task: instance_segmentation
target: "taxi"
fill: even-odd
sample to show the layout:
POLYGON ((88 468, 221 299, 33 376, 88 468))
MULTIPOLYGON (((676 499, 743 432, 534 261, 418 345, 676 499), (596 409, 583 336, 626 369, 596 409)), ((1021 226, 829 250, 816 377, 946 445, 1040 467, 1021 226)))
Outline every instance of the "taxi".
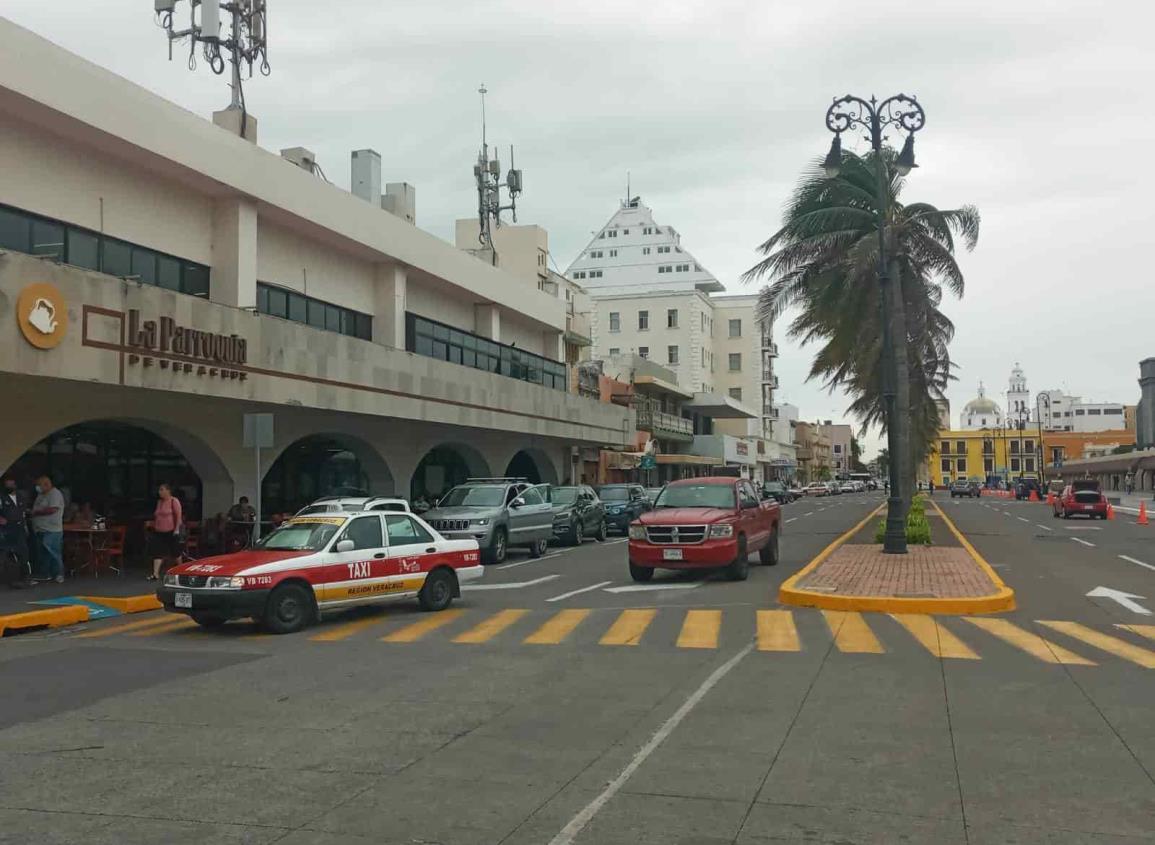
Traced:
POLYGON ((461 583, 480 578, 484 570, 475 539, 447 540, 416 514, 391 512, 313 513, 289 519, 250 549, 182 564, 167 571, 156 595, 167 611, 186 614, 203 627, 217 627, 234 618, 251 617, 273 633, 293 633, 319 618, 324 611, 415 596, 424 611, 444 611, 460 593, 461 583))

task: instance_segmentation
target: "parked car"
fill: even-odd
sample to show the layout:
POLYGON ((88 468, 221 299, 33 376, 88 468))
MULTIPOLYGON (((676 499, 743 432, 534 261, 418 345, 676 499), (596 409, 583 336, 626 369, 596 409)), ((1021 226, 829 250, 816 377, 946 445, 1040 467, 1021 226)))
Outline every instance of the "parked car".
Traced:
POLYGON ((811 482, 804 490, 804 494, 809 497, 820 497, 830 495, 829 486, 824 482, 811 482))
POLYGON ((293 633, 314 621, 327 610, 415 596, 423 610, 444 611, 460 593, 460 583, 482 577, 478 544, 474 539, 448 540, 415 514, 396 512, 330 512, 290 518, 250 549, 182 564, 168 570, 155 594, 166 611, 188 615, 201 627, 216 628, 235 618, 251 617, 275 634, 293 633))
POLYGON ((1015 486, 1015 496, 1016 500, 1028 500, 1032 491, 1038 496, 1042 497, 1039 482, 1035 479, 1020 479, 1015 486))
POLYGON ((802 498, 806 495, 804 490, 801 486, 792 483, 789 488, 789 491, 794 501, 802 498))
POLYGON ((835 481, 830 481, 826 483, 827 490, 829 495, 841 495, 841 485, 835 481))
POLYGON ((1075 479, 1070 482, 1053 502, 1053 515, 1057 518, 1061 517, 1067 519, 1074 515, 1083 515, 1093 519, 1097 517, 1103 519, 1108 518, 1108 504, 1099 482, 1093 479, 1075 479))
POLYGON ((745 580, 748 575, 750 553, 757 552, 763 565, 774 565, 779 561, 780 505, 774 500, 762 500, 753 484, 747 480, 730 477, 708 477, 671 482, 659 497, 655 508, 630 524, 628 549, 629 571, 634 581, 643 582, 651 580, 656 568, 680 569, 723 568, 731 580, 745 580))
POLYGON ((652 504, 646 496, 644 488, 639 484, 623 483, 604 485, 598 488, 597 493, 605 507, 605 517, 607 528, 625 533, 632 521, 651 508, 652 504))
POLYGON ((859 491, 853 482, 848 481, 840 484, 838 493, 854 493, 859 491))
POLYGON ((949 484, 949 489, 951 498, 963 497, 974 498, 980 494, 972 487, 972 483, 965 479, 956 479, 949 484))
POLYGON ((599 540, 605 540, 607 532, 605 517, 605 507, 591 486, 584 485, 552 487, 551 492, 551 502, 553 506, 553 537, 573 545, 580 545, 586 537, 594 537, 599 540))
POLYGON ((502 478, 475 478, 453 488, 423 517, 438 531, 449 539, 474 539, 481 548, 483 562, 498 563, 504 560, 510 547, 526 547, 535 558, 543 555, 553 534, 553 506, 549 503, 549 485, 531 485, 524 479, 502 478))
POLYGON ((762 484, 762 499, 772 498, 780 504, 785 504, 793 501, 793 497, 789 490, 780 482, 776 481, 767 481, 762 484))
POLYGON ((299 516, 316 514, 372 511, 411 512, 409 504, 406 500, 395 497, 350 497, 328 496, 319 499, 301 509, 294 515, 299 516))

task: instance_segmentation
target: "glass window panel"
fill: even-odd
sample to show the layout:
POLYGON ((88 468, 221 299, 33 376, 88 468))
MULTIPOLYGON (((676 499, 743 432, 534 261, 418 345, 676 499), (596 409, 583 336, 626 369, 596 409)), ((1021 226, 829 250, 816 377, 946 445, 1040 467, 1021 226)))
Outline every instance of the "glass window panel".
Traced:
POLYGON ((257 293, 256 306, 259 313, 268 313, 268 308, 269 290, 267 286, 261 285, 257 285, 257 293))
POLYGON ((460 364, 462 363, 462 349, 458 346, 450 345, 448 348, 448 360, 453 363, 460 364))
POLYGON ((143 248, 134 247, 132 250, 131 267, 130 275, 135 276, 143 283, 155 285, 157 281, 156 253, 143 248))
POLYGON ((325 318, 326 308, 325 304, 314 300, 307 300, 307 307, 308 317, 307 321, 310 326, 323 329, 325 326, 325 318))
POLYGON ((61 224, 33 219, 32 225, 32 235, 31 252, 36 255, 54 256, 63 259, 64 253, 64 228, 61 224))
POLYGON ((30 252, 31 228, 31 222, 28 217, 18 212, 0 208, 0 248, 10 249, 26 253, 30 252))
POLYGON ((102 271, 108 274, 120 277, 131 275, 131 247, 122 242, 105 238, 102 251, 102 271))
POLYGON ((281 317, 287 317, 287 292, 281 289, 275 288, 269 288, 268 295, 268 313, 274 316, 281 317))
POLYGON ((463 345, 465 349, 475 350, 479 348, 478 344, 480 339, 473 335, 465 335, 463 345))
POLYGON ((462 363, 470 367, 478 367, 477 358, 477 354, 474 350, 466 348, 462 352, 462 363))
POLYGON ((96 235, 80 230, 70 228, 67 232, 67 246, 66 259, 68 263, 74 266, 95 270, 99 270, 99 240, 96 235))
POLYGON ((210 272, 209 268, 199 264, 185 263, 182 284, 183 292, 195 296, 207 298, 210 290, 210 272))
POLYGON ((448 341, 450 331, 448 327, 440 324, 433 324, 433 335, 436 340, 448 341))
POLYGON ((340 309, 340 325, 339 332, 348 336, 355 336, 355 323, 356 317, 355 313, 346 309, 340 309))
POLYGON ((157 283, 162 288, 179 292, 181 288, 181 270, 180 263, 177 259, 166 256, 157 256, 157 283))
POLYGON ((330 331, 339 333, 341 324, 341 309, 333 305, 325 305, 325 328, 330 331))
POLYGON ((464 336, 461 331, 454 330, 450 331, 449 339, 450 343, 460 346, 464 345, 464 336))
POLYGON ((444 360, 446 357, 448 348, 446 343, 439 341, 434 341, 432 348, 432 356, 436 358, 444 360))
POLYGON ((416 353, 425 356, 433 356, 433 342, 431 338, 423 335, 418 335, 415 339, 416 353))
POLYGON ((287 317, 292 320, 303 323, 307 322, 308 312, 308 301, 304 296, 294 293, 288 293, 288 306, 287 317))
POLYGON ((372 340, 372 319, 369 315, 361 314, 356 314, 356 334, 358 338, 365 340, 372 340))

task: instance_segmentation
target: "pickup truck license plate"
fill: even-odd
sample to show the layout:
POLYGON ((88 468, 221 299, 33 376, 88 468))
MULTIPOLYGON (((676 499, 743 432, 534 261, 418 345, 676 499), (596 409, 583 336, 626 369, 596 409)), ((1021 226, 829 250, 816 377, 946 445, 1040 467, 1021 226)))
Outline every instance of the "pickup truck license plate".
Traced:
POLYGON ((663 560, 674 560, 678 561, 683 560, 683 549, 663 549, 663 560))
POLYGON ((181 608, 192 608, 192 594, 185 592, 177 592, 175 595, 175 606, 181 608))
POLYGON ((1084 505, 1084 510, 1093 510, 1095 506, 1091 505, 1084 505))

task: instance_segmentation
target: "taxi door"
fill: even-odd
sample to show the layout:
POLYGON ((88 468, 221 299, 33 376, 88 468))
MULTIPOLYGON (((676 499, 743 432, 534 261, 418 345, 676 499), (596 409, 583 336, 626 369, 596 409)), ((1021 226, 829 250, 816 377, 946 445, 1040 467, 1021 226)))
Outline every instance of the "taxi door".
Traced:
POLYGON ((385 592, 377 587, 385 581, 388 574, 388 554, 383 534, 381 513, 354 516, 344 527, 333 544, 324 568, 325 576, 318 599, 321 603, 347 603, 370 599, 385 592))
POLYGON ((436 542, 428 530, 409 515, 403 514, 386 514, 384 518, 389 545, 388 556, 389 592, 412 592, 420 589, 424 582, 426 574, 437 557, 436 542))

